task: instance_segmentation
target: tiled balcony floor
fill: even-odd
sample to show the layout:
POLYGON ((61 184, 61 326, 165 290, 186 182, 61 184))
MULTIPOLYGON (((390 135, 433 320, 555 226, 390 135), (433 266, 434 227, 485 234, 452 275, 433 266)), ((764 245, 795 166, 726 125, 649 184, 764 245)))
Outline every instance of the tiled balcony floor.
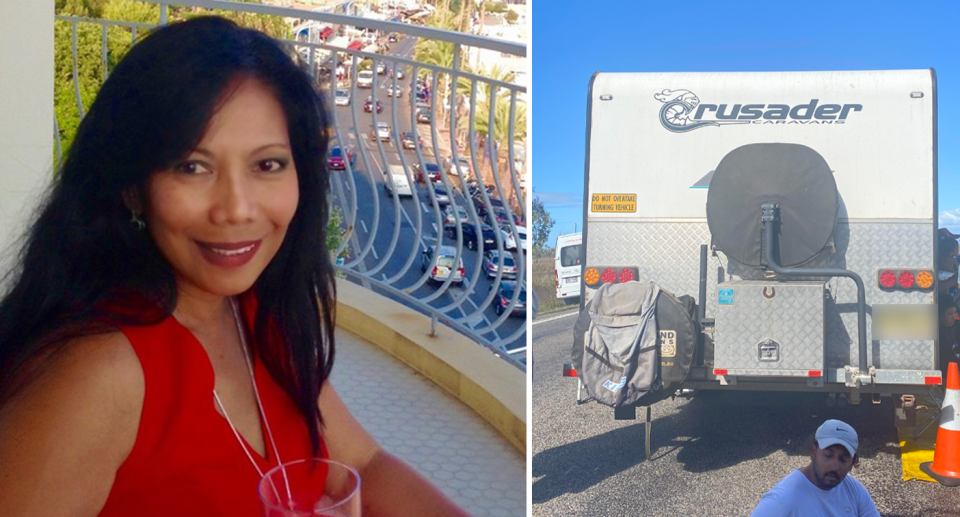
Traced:
POLYGON ((525 459, 497 431, 465 405, 410 368, 361 338, 338 328, 336 358, 331 381, 356 418, 386 450, 401 458, 433 483, 458 504, 476 517, 525 516, 526 492, 525 459))

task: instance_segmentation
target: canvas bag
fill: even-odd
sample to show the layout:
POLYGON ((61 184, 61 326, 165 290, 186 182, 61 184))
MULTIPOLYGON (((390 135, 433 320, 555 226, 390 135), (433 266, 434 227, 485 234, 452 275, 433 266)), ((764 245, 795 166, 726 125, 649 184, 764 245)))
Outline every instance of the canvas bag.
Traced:
POLYGON ((659 390, 659 365, 656 320, 655 316, 656 302, 660 289, 653 283, 628 282, 621 284, 605 284, 597 291, 579 319, 588 325, 582 336, 582 364, 578 374, 588 394, 598 402, 613 407, 631 405, 652 390, 659 390))

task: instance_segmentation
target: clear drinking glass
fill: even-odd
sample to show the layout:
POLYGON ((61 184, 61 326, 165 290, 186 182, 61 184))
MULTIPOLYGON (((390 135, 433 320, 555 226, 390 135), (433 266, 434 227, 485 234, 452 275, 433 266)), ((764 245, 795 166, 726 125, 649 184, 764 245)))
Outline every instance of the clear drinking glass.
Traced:
POLYGON ((263 504, 265 517, 360 517, 360 477, 356 470, 342 463, 320 458, 308 458, 285 463, 268 471, 259 484, 258 493, 263 504))

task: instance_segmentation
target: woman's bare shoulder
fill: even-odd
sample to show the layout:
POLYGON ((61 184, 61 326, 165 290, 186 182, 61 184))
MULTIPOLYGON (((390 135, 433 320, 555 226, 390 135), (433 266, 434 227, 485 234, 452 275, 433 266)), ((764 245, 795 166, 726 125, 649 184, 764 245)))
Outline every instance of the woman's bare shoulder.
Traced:
POLYGON ((46 515, 96 515, 102 507, 111 489, 116 472, 129 455, 136 440, 144 396, 143 372, 136 354, 126 337, 118 331, 78 337, 58 346, 25 378, 22 386, 0 406, 0 462, 8 473, 17 472, 16 476, 5 476, 0 488, 0 515, 27 515, 34 505, 46 515), (6 508, 4 501, 16 501, 16 508, 6 508))

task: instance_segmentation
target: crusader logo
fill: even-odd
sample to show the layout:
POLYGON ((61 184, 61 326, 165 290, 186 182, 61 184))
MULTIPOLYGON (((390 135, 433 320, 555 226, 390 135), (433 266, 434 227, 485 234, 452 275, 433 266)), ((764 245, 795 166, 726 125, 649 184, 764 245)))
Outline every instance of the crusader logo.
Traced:
POLYGON ((686 89, 665 89, 653 95, 655 99, 663 103, 659 116, 661 124, 671 132, 682 133, 708 126, 716 126, 736 124, 794 124, 803 125, 844 124, 850 113, 862 111, 863 106, 859 104, 820 104, 820 99, 812 99, 808 102, 792 106, 787 104, 703 104, 697 95, 686 89))

